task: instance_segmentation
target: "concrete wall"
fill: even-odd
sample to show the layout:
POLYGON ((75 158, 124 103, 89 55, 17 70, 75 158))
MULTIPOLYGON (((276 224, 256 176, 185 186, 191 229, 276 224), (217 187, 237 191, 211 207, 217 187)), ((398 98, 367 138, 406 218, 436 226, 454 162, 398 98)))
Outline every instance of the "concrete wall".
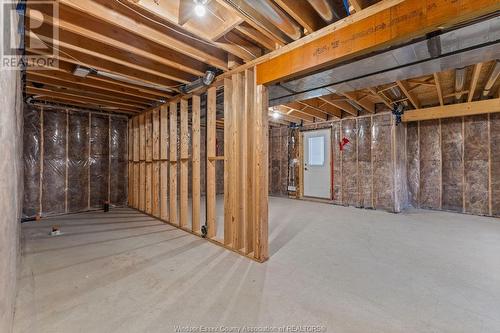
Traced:
POLYGON ((0 157, 0 279, 0 332, 11 332, 17 286, 16 281, 19 257, 19 243, 21 204, 23 190, 22 181, 22 163, 21 159, 22 149, 22 100, 20 76, 20 72, 0 69, 0 157))

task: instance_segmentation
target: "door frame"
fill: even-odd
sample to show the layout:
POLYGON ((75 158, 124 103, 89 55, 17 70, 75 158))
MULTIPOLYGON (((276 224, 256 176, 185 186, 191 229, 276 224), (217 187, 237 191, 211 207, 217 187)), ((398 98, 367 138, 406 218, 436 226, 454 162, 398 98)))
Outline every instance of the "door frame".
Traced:
POLYGON ((328 127, 315 129, 306 129, 300 130, 299 141, 299 186, 298 197, 299 199, 308 200, 328 202, 334 202, 334 156, 333 131, 331 126, 328 127), (321 130, 330 130, 330 151, 329 149, 330 157, 330 199, 320 197, 308 196, 304 196, 304 134, 307 132, 318 131, 321 130))

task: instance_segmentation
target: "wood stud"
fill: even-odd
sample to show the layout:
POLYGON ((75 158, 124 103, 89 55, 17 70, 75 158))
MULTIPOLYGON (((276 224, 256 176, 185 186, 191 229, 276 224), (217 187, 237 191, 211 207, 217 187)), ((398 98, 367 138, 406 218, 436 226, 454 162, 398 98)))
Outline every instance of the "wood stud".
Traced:
MULTIPOLYGON (((207 92, 206 155, 206 222, 208 239, 236 252, 261 262, 268 258, 268 103, 267 89, 262 86, 256 86, 254 69, 248 69, 227 79, 224 83, 224 135, 224 156, 218 156, 216 149, 217 121, 216 108, 216 87, 210 87, 207 92), (216 164, 224 162, 224 240, 217 239, 216 206, 216 164)), ((188 112, 189 99, 182 99, 146 112, 131 119, 129 125, 129 134, 131 142, 129 160, 134 166, 131 177, 133 193, 130 200, 132 206, 171 224, 197 235, 201 235, 200 207, 201 203, 201 131, 201 97, 195 94, 191 99, 191 113, 188 112), (189 194, 192 199, 191 213, 192 221, 189 229, 189 194), (135 164, 139 164, 139 177, 135 176, 135 164), (190 161, 192 165, 191 180, 188 173, 190 161), (189 193, 189 182, 191 182, 191 192, 189 193), (141 198, 137 203, 137 196, 141 198)))

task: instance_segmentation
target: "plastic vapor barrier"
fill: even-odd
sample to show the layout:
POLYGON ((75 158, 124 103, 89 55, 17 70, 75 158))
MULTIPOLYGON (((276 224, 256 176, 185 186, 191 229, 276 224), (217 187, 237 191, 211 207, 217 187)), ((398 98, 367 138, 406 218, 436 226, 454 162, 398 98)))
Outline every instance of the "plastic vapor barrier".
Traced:
POLYGON ((463 208, 463 177, 460 171, 463 167, 463 147, 462 122, 462 118, 441 119, 441 136, 442 158, 442 209, 447 210, 461 212, 463 208))
POLYGON ((111 123, 110 154, 110 203, 114 205, 127 205, 128 179, 128 170, 127 164, 128 154, 127 150, 128 142, 127 132, 128 123, 127 119, 121 118, 111 118, 111 123))
POLYGON ((117 205, 125 205, 127 200, 127 119, 123 117, 103 115, 80 111, 52 110, 42 110, 25 104, 24 123, 24 194, 23 217, 46 216, 85 211, 94 208, 102 209, 105 200, 117 205))
POLYGON ((490 126, 491 164, 490 168, 491 172, 491 189, 492 215, 496 216, 500 216, 500 113, 496 113, 494 114, 490 114, 490 126))
POLYGON ((90 146, 89 135, 89 114, 77 112, 69 112, 68 137, 68 211, 72 213, 87 210, 89 207, 88 197, 89 199, 89 158, 88 160, 90 146))
POLYGON ((42 185, 42 208, 41 215, 53 215, 65 213, 66 183, 65 177, 66 171, 66 112, 52 111, 47 110, 43 112, 43 162, 42 185))
POLYGON ((465 150, 464 162, 465 176, 465 212, 478 215, 487 215, 489 211, 489 169, 488 162, 489 158, 488 135, 488 115, 469 116, 465 120, 464 128, 465 150))
POLYGON ((23 217, 28 217, 37 215, 39 213, 40 205, 40 161, 41 143, 40 120, 40 113, 35 109, 25 105, 24 116, 24 131, 23 135, 24 165, 24 178, 25 182, 24 186, 23 217))

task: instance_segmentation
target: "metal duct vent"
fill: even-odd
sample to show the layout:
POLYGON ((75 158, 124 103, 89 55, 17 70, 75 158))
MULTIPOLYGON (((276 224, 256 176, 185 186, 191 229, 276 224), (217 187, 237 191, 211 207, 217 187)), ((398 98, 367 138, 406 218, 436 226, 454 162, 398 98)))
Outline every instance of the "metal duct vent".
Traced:
MULTIPOLYGON (((337 92, 342 93, 392 83, 400 80, 427 75, 456 68, 461 68, 483 62, 500 58, 500 18, 497 16, 449 31, 429 34, 425 38, 400 47, 375 54, 367 55, 364 59, 355 60, 347 64, 341 64, 336 67, 298 79, 269 86, 270 106, 284 104, 294 101, 318 97, 337 92)), ((500 75, 500 65, 496 66, 496 76, 500 75)))
POLYGON ((194 81, 184 85, 180 87, 180 92, 184 94, 187 94, 191 92, 204 86, 208 86, 214 81, 216 73, 212 70, 207 70, 204 76, 194 81))

